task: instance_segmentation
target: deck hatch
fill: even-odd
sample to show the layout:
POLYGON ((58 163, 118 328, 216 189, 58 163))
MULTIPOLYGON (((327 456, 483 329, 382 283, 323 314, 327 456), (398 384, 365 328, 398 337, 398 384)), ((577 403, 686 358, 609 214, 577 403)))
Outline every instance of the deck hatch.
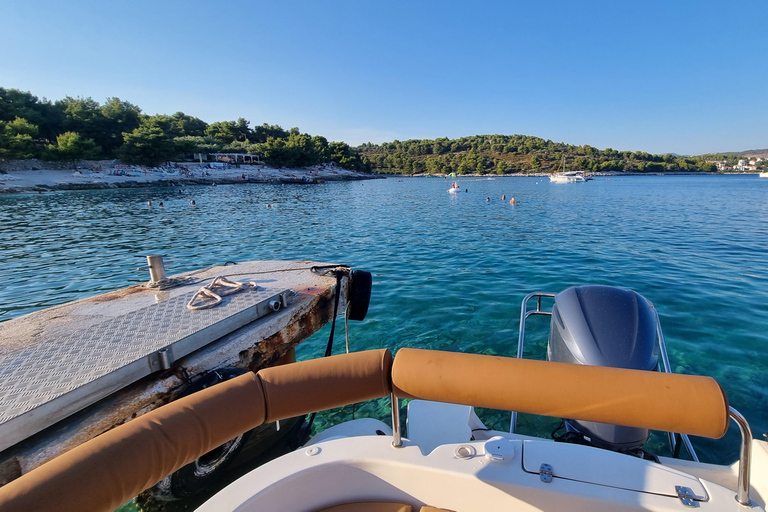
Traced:
POLYGON ((588 446, 547 441, 523 441, 523 470, 529 473, 539 474, 541 478, 564 479, 609 487, 672 497, 677 499, 679 494, 675 486, 688 488, 692 495, 701 497, 705 501, 708 496, 704 487, 697 478, 672 468, 650 461, 627 455, 588 446))
POLYGON ((190 311, 185 306, 195 292, 191 291, 119 316, 108 318, 85 329, 70 327, 36 345, 23 348, 7 356, 0 364, 0 451, 59 420, 158 370, 176 360, 273 311, 272 302, 286 300, 291 290, 260 288, 226 296, 222 305, 209 309, 190 311))

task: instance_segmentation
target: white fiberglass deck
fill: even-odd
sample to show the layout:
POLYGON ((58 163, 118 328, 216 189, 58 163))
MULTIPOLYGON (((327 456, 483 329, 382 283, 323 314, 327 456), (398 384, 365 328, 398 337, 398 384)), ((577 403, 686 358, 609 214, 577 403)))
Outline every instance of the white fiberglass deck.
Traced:
MULTIPOLYGON (((140 300, 149 294, 152 303, 136 309, 137 300, 124 298, 90 302, 91 309, 100 309, 99 315, 80 314, 81 322, 74 320, 52 328, 50 322, 39 326, 33 343, 3 355, 0 365, 0 451, 61 419, 158 370, 164 366, 273 311, 269 304, 276 300, 285 304, 291 292, 285 289, 263 288, 245 290, 225 297, 221 304, 210 309, 191 311, 185 306, 202 283, 180 287, 181 294, 144 290, 131 294, 140 300), (123 302, 123 314, 114 314, 123 302), (125 304, 133 301, 133 308, 125 304)), ((3 337, 13 336, 14 321, 5 322, 3 337)), ((18 335, 24 335, 24 325, 20 323, 18 335)), ((77 317, 71 310, 67 315, 77 317)))

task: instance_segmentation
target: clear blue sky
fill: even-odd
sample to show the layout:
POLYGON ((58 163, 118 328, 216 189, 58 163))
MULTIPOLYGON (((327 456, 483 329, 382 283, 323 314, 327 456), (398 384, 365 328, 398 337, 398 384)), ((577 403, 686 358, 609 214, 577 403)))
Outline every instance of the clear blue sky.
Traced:
POLYGON ((265 122, 355 144, 359 143, 497 133, 533 135, 556 141, 613 149, 686 154, 768 148, 768 2, 762 0, 728 2, 719 0, 497 2, 407 1, 123 1, 0 0, 0 86, 21 89, 54 100, 68 96, 90 96, 100 102, 113 95, 138 105, 147 114, 184 112, 210 122, 244 117, 256 125, 265 122))

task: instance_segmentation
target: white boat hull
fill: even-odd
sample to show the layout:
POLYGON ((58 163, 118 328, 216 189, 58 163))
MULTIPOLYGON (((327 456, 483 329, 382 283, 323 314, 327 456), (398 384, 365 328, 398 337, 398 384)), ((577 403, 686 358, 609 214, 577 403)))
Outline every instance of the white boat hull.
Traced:
POLYGON ((550 182, 561 183, 566 183, 587 182, 584 176, 580 174, 564 173, 558 173, 560 174, 550 175, 550 182))
POLYGON ((424 505, 465 512, 497 510, 533 511, 562 510, 646 510, 678 512, 685 509, 675 490, 675 486, 687 487, 707 501, 696 501, 699 510, 745 510, 736 501, 732 490, 711 482, 702 482, 698 477, 661 464, 600 449, 508 434, 501 438, 444 444, 426 454, 412 441, 405 440, 402 447, 393 449, 391 437, 372 434, 363 436, 335 437, 302 448, 252 471, 209 500, 198 510, 203 512, 280 510, 293 511, 312 511, 336 504, 360 501, 396 501, 409 504, 417 510, 424 505), (551 466, 554 475, 551 482, 545 483, 539 470, 543 461, 551 466))

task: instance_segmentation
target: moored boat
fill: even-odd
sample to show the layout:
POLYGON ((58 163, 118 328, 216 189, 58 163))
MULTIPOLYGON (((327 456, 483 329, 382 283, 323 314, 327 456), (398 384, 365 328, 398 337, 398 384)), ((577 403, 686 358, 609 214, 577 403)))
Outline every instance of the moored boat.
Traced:
POLYGON ((557 183, 570 183, 583 182, 587 181, 587 180, 581 171, 570 171, 566 172, 562 172, 550 175, 550 181, 557 183))
POLYGON ((562 168, 562 171, 558 172, 556 168, 554 173, 550 175, 550 181, 557 183, 569 183, 584 182, 590 180, 582 171, 566 171, 566 160, 564 155, 562 162, 558 168, 562 168))

